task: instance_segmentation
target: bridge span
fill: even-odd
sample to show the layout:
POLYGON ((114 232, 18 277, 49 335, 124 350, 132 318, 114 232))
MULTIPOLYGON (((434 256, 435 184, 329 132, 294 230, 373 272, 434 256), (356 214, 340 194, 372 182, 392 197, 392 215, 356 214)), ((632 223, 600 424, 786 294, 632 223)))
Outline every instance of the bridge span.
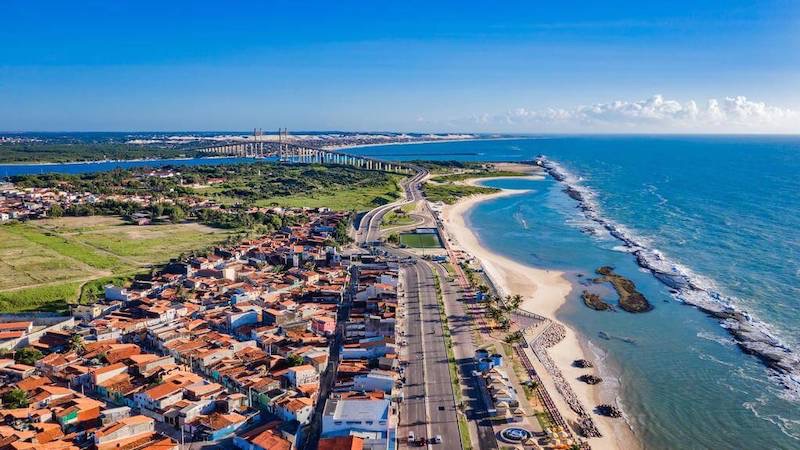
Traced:
POLYGON ((400 162, 388 161, 351 154, 341 151, 319 148, 311 146, 284 142, 267 142, 254 140, 243 142, 218 145, 199 149, 199 152, 247 158, 266 158, 270 157, 277 158, 280 162, 329 164, 336 165, 347 165, 368 170, 373 170, 409 174, 416 172, 414 168, 400 162))

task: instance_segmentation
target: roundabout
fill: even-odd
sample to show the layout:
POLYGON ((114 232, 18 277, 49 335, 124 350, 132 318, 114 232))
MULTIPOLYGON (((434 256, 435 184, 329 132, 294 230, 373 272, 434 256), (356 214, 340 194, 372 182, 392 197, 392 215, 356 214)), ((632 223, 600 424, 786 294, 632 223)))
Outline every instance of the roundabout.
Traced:
POLYGON ((507 442, 516 444, 524 442, 532 436, 530 432, 522 428, 518 427, 511 427, 503 429, 499 434, 502 440, 507 442))

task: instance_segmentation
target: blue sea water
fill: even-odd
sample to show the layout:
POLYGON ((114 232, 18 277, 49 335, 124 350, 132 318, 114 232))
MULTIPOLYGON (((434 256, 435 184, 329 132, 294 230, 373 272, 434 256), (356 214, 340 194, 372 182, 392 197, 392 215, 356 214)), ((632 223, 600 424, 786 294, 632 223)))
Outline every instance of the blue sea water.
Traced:
MULTIPOLYGON (((619 399, 635 432, 647 448, 780 449, 800 448, 800 404, 757 359, 742 353, 718 322, 675 300, 666 287, 636 265, 633 256, 622 251, 620 242, 608 236, 592 236, 581 231, 588 224, 572 200, 552 178, 539 181, 513 179, 488 182, 492 186, 530 189, 530 193, 488 201, 474 208, 466 217, 484 244, 493 250, 534 266, 565 270, 576 288, 560 316, 587 337, 603 365, 603 377, 619 379, 619 399), (647 314, 599 313, 582 306, 579 296, 587 280, 599 265, 613 265, 619 273, 631 278, 656 307, 647 314), (598 338, 600 330, 612 337, 611 341, 598 338)), ((792 348, 800 348, 800 165, 800 137, 575 137, 565 136, 527 139, 382 146, 349 150, 353 153, 398 160, 425 159, 476 161, 522 161, 543 153, 576 175, 595 193, 603 215, 628 228, 651 246, 687 268, 770 327, 770 331, 792 348)), ((228 159, 90 163, 69 165, 0 166, 0 176, 53 171, 77 173, 143 165, 237 163, 253 160, 228 159)))
MULTIPOLYGON (((482 202, 466 218, 486 247, 528 264, 567 271, 575 289, 559 315, 588 338, 610 377, 619 378, 619 398, 634 430, 647 448, 780 449, 800 448, 800 402, 758 360, 743 353, 717 321, 676 300, 667 287, 639 267, 617 239, 606 235, 595 236, 582 231, 588 223, 561 185, 549 177, 544 180, 494 180, 485 184, 498 187, 531 189, 529 193, 482 202), (632 279, 656 308, 646 314, 602 313, 587 309, 578 297, 594 270, 601 265, 613 265, 618 272, 632 279), (609 341, 598 337, 600 330, 612 337, 609 341)), ((567 137, 427 144, 364 148, 359 153, 395 159, 452 159, 478 161, 528 160, 541 153, 559 163, 595 193, 601 213, 694 274, 701 281, 768 326, 769 331, 794 350, 800 346, 800 137, 618 137, 567 137)))

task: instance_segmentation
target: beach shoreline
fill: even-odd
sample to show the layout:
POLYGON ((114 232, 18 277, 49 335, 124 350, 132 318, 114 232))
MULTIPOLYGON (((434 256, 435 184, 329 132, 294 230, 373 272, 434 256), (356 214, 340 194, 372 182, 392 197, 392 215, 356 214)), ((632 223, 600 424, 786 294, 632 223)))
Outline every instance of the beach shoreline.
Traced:
MULTIPOLYGON (((503 189, 498 192, 464 198, 452 205, 445 206, 442 211, 442 220, 445 228, 456 246, 461 248, 477 259, 501 296, 519 294, 524 298, 521 308, 546 317, 563 325, 566 330, 566 337, 547 351, 580 400, 588 410, 607 400, 610 394, 601 388, 602 384, 593 386, 579 382, 575 379, 587 370, 573 367, 572 362, 577 359, 594 359, 588 349, 588 341, 567 325, 557 319, 557 312, 565 304, 572 289, 572 285, 562 272, 532 267, 495 253, 484 247, 467 222, 465 214, 479 203, 503 197, 524 194, 526 190, 503 189)), ((625 421, 618 419, 611 419, 593 414, 593 418, 603 437, 589 439, 590 445, 596 449, 621 449, 642 448, 625 421)), ((566 404, 561 396, 552 389, 553 381, 549 374, 538 365, 537 371, 559 406, 559 411, 571 422, 578 417, 566 404)), ((499 178, 479 178, 468 180, 467 184, 478 185, 484 181, 499 178)), ((542 179, 537 173, 525 178, 532 179, 542 179)))

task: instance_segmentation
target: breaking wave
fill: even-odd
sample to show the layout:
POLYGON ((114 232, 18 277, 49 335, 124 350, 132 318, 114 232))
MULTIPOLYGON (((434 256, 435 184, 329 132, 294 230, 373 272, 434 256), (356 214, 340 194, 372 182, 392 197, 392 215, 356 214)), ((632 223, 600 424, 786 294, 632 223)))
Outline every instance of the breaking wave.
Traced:
MULTIPOLYGON (((638 265, 653 275, 656 279, 669 288, 672 294, 677 300, 694 307, 719 320, 720 324, 731 334, 735 342, 744 352, 755 356, 772 370, 779 383, 791 392, 791 398, 800 398, 800 356, 774 335, 768 324, 755 318, 749 313, 737 307, 735 298, 722 294, 712 280, 694 273, 687 267, 670 259, 652 245, 648 239, 638 236, 626 227, 602 215, 595 192, 581 183, 582 179, 572 174, 558 163, 540 155, 535 162, 563 186, 564 193, 576 201, 585 218, 595 225, 591 227, 581 227, 582 231, 594 235, 598 234, 596 228, 600 228, 621 242, 623 247, 635 257, 638 265)), ((615 247, 617 251, 623 250, 615 247)))

